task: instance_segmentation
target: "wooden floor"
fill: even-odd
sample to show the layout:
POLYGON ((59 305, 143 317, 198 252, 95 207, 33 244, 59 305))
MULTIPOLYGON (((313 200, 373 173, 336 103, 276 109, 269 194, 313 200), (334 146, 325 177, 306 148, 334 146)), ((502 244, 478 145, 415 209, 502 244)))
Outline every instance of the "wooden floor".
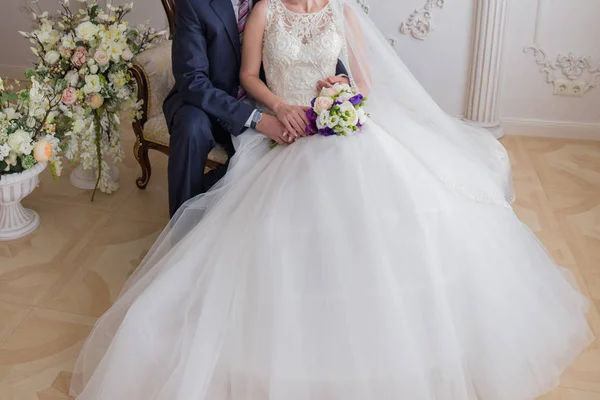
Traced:
MULTIPOLYGON (((57 183, 45 172, 40 187, 26 201, 26 205, 36 210, 42 217, 41 228, 28 238, 8 243, 0 243, 0 400, 65 400, 71 371, 82 342, 95 321, 110 305, 128 276, 138 264, 167 221, 167 194, 166 157, 154 153, 154 174, 147 191, 139 191, 133 183, 140 170, 131 156, 121 168, 122 188, 112 196, 99 195, 94 203, 90 203, 90 193, 73 189, 66 178, 57 183)), ((517 199, 515 210, 543 242, 558 263, 569 268, 575 275, 582 290, 592 301, 590 320, 597 337, 600 337, 600 161, 600 142, 592 142, 516 137, 507 137, 502 141, 509 150, 513 164, 517 199)), ((542 399, 547 400, 600 400, 600 341, 596 341, 563 375, 560 388, 542 399)), ((126 144, 130 149, 133 144, 130 138, 126 144)))

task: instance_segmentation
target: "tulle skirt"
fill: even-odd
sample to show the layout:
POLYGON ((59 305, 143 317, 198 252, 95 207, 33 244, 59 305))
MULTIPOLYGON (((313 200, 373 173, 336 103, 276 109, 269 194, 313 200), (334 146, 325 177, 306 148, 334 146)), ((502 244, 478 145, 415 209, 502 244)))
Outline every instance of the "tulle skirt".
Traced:
POLYGON ((362 132, 350 137, 310 137, 271 150, 265 138, 251 130, 242 135, 240 149, 228 177, 216 189, 189 202, 171 224, 111 309, 100 319, 84 347, 75 372, 72 394, 81 400, 529 400, 555 387, 562 370, 593 340, 586 319, 587 301, 577 290, 567 270, 557 267, 533 234, 517 218, 510 207, 477 201, 445 184, 389 134, 372 122, 362 132))

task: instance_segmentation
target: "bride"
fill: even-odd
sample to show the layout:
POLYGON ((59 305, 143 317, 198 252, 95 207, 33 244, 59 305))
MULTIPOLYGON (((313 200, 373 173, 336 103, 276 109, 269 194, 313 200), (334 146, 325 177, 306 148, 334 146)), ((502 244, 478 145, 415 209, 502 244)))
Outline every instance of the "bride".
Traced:
POLYGON ((348 67, 352 87, 366 96, 371 119, 354 136, 301 136, 292 144, 272 147, 269 139, 250 129, 240 136, 228 174, 211 191, 188 202, 172 220, 111 309, 98 322, 84 346, 76 368, 71 394, 83 400, 530 400, 554 388, 562 371, 593 339, 586 320, 587 301, 576 289, 567 271, 556 266, 535 237, 512 213, 509 163, 504 149, 487 133, 445 115, 412 76, 368 18, 349 0, 264 0, 256 6, 247 25, 241 78, 247 91, 267 108, 288 110, 285 119, 300 115, 316 94, 317 82, 334 74, 338 58, 348 67), (268 87, 257 78, 263 60, 268 87))

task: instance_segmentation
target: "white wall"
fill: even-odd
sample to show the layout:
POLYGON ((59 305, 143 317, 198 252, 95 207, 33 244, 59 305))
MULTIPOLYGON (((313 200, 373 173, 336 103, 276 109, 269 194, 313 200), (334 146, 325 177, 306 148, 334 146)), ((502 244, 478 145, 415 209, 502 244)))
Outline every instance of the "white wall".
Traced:
MULTIPOLYGON (((29 67, 33 59, 27 40, 20 35, 18 31, 29 31, 33 28, 31 15, 23 10, 23 5, 28 3, 23 0, 0 0, 0 77, 19 78, 23 71, 29 67)), ((149 18, 152 22, 152 26, 159 30, 166 29, 167 25, 166 17, 161 4, 160 0, 137 0, 133 11, 128 20, 134 24, 145 23, 149 18)), ((58 0, 39 0, 40 8, 49 11, 56 10, 60 7, 58 0)), ((125 0, 112 0, 112 4, 124 4, 125 0)), ((71 1, 73 9, 78 4, 75 0, 71 1)), ((100 0, 101 3, 106 3, 106 0, 100 0)))
MULTIPOLYGON (((509 20, 505 57, 504 89, 501 106, 501 115, 507 126, 522 125, 517 131, 525 129, 529 125, 532 130, 538 130, 537 126, 556 126, 556 131, 563 130, 572 135, 600 139, 600 76, 597 79, 599 87, 592 89, 582 97, 561 97, 553 94, 553 85, 546 82, 546 75, 540 71, 542 67, 536 64, 534 55, 523 51, 526 46, 536 45, 547 53, 547 60, 552 66, 556 66, 557 56, 561 54, 566 55, 571 52, 578 56, 590 56, 591 65, 600 68, 600 25, 598 21, 600 14, 600 2, 596 0, 527 0, 517 5, 513 4, 509 20)), ((559 66, 552 74, 558 79, 568 79, 559 66)), ((594 75, 586 71, 574 81, 587 81, 594 75)))
MULTIPOLYGON (((600 2, 596 0, 512 0, 508 21, 504 60, 500 115, 507 133, 529 134, 600 139, 600 69, 597 81, 599 87, 592 89, 582 97, 561 97, 553 94, 553 85, 546 82, 546 77, 532 54, 524 54, 524 48, 536 44, 546 52, 550 63, 555 65, 559 53, 590 57, 592 67, 600 68, 600 22, 600 2)), ((455 115, 463 114, 467 89, 467 77, 471 60, 472 26, 475 0, 443 0, 443 9, 432 7, 432 20, 435 28, 423 42, 399 33, 399 25, 406 20, 414 9, 421 9, 428 0, 370 0, 372 18, 376 21, 386 36, 398 39, 394 47, 416 76, 446 111, 455 115)), ((594 74, 584 71, 575 81, 587 81, 594 74)), ((553 75, 558 79, 567 79, 559 66, 553 75)))

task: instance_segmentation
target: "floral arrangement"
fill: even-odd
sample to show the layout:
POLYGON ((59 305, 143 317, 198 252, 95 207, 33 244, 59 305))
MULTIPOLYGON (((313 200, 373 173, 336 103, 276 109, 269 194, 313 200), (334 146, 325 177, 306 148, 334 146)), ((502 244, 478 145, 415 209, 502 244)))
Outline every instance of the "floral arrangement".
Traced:
POLYGON ((347 136, 354 134, 365 124, 369 116, 365 111, 364 106, 367 99, 362 95, 353 91, 349 85, 336 83, 331 87, 324 87, 321 91, 318 97, 312 100, 311 105, 312 107, 305 112, 310 122, 305 131, 310 135, 318 134, 325 136, 330 136, 334 135, 347 136))
POLYGON ((29 90, 22 90, 15 93, 10 92, 14 87, 6 87, 0 78, 0 175, 18 173, 31 168, 38 163, 49 162, 52 173, 55 177, 60 176, 62 169, 60 154, 63 149, 61 142, 69 128, 70 123, 59 111, 60 96, 54 96, 52 88, 33 79, 29 90))
POLYGON ((103 7, 94 0, 77 0, 82 8, 77 11, 70 9, 69 0, 62 0, 60 11, 52 15, 39 9, 36 0, 32 0, 38 10, 31 9, 38 28, 30 33, 20 32, 33 43, 32 51, 38 57, 34 68, 28 71, 27 77, 35 81, 48 83, 53 89, 53 96, 60 96, 59 111, 71 121, 71 128, 68 134, 68 148, 64 154, 68 159, 81 164, 84 169, 97 171, 96 189, 106 193, 114 192, 119 185, 111 179, 108 159, 117 165, 123 160, 124 154, 121 142, 120 123, 121 112, 129 110, 131 119, 139 118, 141 105, 137 98, 135 81, 129 72, 131 61, 136 55, 150 47, 152 43, 163 36, 164 32, 156 32, 146 24, 137 28, 131 28, 125 18, 132 11, 133 3, 118 7, 110 5, 103 7))

